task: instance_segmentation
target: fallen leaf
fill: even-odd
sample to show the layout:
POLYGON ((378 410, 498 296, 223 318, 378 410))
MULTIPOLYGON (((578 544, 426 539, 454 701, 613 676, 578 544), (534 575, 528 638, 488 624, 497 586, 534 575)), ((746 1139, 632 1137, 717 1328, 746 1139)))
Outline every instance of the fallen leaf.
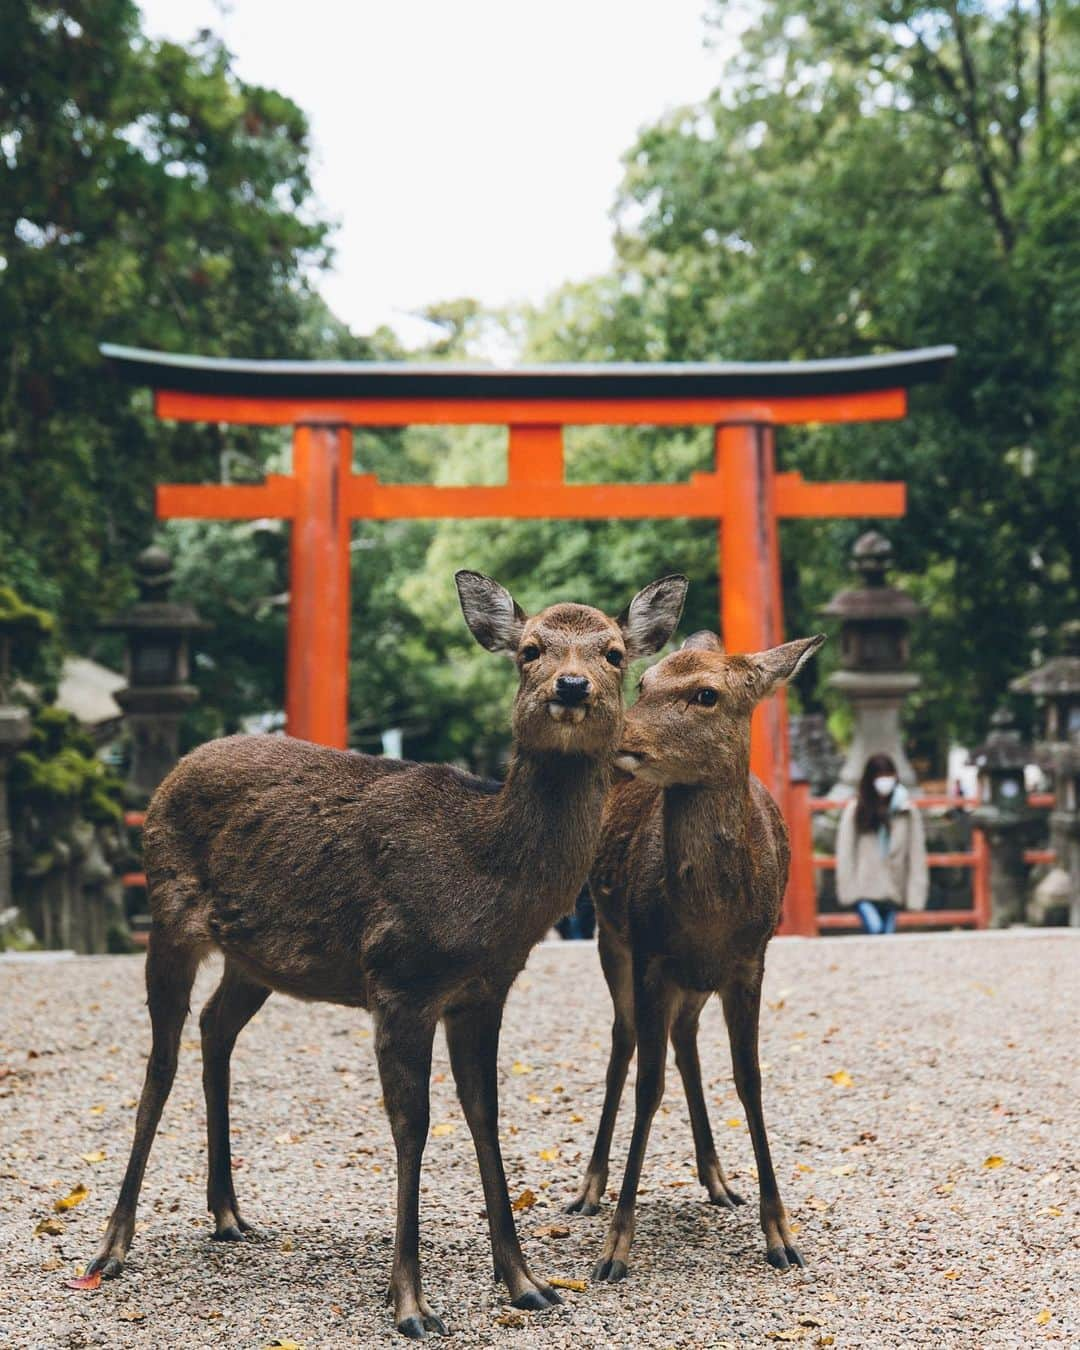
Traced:
POLYGON ((940 1185, 936 1188, 936 1193, 943 1196, 951 1194, 955 1187, 955 1183, 951 1182, 947 1182, 940 1185))
POLYGON ((433 1136, 437 1138, 452 1135, 456 1129, 456 1124, 449 1122, 444 1122, 434 1126, 431 1132, 433 1136))
POLYGON ((294 1240, 290 1237, 286 1237, 281 1241, 279 1250, 285 1253, 291 1253, 294 1249, 294 1240))
POLYGON ((548 1282, 552 1287, 556 1288, 569 1290, 573 1292, 585 1292, 587 1288, 587 1283, 582 1280, 572 1279, 557 1277, 553 1277, 548 1282))
POLYGON ((137 1308, 131 1307, 124 1307, 119 1311, 118 1316, 120 1320, 131 1322, 140 1322, 146 1319, 146 1314, 137 1308))
POLYGON ((283 1338, 276 1338, 267 1343, 267 1350, 303 1350, 302 1346, 291 1339, 283 1338))
POLYGON ((804 1173, 812 1173, 814 1170, 813 1166, 801 1162, 796 1165, 796 1171, 804 1173))
POLYGON ((532 1073, 532 1067, 519 1061, 515 1061, 512 1066, 511 1072, 516 1075, 522 1075, 532 1073))
POLYGON ((102 1162, 106 1160, 106 1153, 102 1150, 97 1150, 92 1152, 86 1153, 80 1155, 83 1161, 89 1164, 94 1164, 102 1162))
POLYGON ((57 1199, 54 1203, 54 1210, 61 1212, 68 1210, 82 1203, 89 1195, 89 1190, 84 1184, 79 1183, 65 1196, 57 1199))
POLYGON ((533 1104, 545 1104, 545 1099, 542 1095, 534 1093, 530 1093, 527 1098, 528 1101, 533 1104))
POLYGON ((743 1122, 741 1118, 728 1118, 725 1123, 729 1127, 734 1128, 738 1128, 742 1126, 743 1122))
POLYGON ((540 1151, 539 1154, 540 1159, 547 1162, 553 1162, 557 1160, 559 1156, 559 1148, 549 1148, 540 1151))
POLYGON ((955 1280, 960 1278, 960 1272, 954 1269, 953 1268, 945 1272, 943 1278, 950 1280, 955 1280))
POLYGON ((1049 1309, 1043 1308, 1037 1315, 1035 1319, 1036 1323, 1040 1325, 1045 1325, 1050 1321, 1052 1315, 1049 1309))
POLYGON ((100 1104, 89 1107, 89 1115, 98 1116, 104 1114, 106 1107, 100 1104))
POLYGON ((982 1165, 984 1169, 996 1169, 1006 1165, 1006 1159, 999 1155, 991 1155, 984 1160, 982 1165))
POLYGON ((512 1204, 512 1208, 515 1212, 519 1212, 529 1209, 537 1203, 538 1198, 534 1192, 530 1189, 526 1187, 512 1204))
POLYGON ((91 1274, 85 1274, 66 1281, 66 1287, 78 1290, 92 1290, 98 1288, 101 1283, 102 1276, 100 1271, 96 1271, 91 1274))
POLYGON ((829 1079, 837 1086, 846 1088, 853 1085, 853 1081, 849 1073, 842 1069, 828 1075, 829 1079))
POLYGON ((513 1309, 509 1309, 494 1319, 495 1325, 515 1329, 523 1328, 528 1324, 528 1320, 524 1312, 513 1309))
POLYGON ((583 1123, 584 1119, 581 1115, 576 1113, 572 1113, 569 1118, 570 1123, 583 1123))
POLYGON ((1049 1206, 1038 1212, 1043 1216, 1053 1218, 1061 1217, 1063 1213, 1062 1209, 1056 1206, 1049 1206))
POLYGON ((61 1268, 62 1262, 58 1257, 53 1257, 42 1264, 41 1269, 44 1272, 51 1272, 61 1268))
POLYGON ((831 1333, 817 1338, 816 1342, 816 1346, 821 1347, 825 1347, 832 1346, 835 1342, 835 1338, 831 1333))
POLYGON ((560 1239, 569 1237, 570 1233, 569 1227, 559 1224, 550 1224, 534 1230, 532 1235, 537 1238, 556 1238, 560 1239))
POLYGON ((42 1218, 33 1231, 35 1236, 58 1236, 63 1234, 65 1230, 65 1225, 62 1220, 52 1217, 42 1218))

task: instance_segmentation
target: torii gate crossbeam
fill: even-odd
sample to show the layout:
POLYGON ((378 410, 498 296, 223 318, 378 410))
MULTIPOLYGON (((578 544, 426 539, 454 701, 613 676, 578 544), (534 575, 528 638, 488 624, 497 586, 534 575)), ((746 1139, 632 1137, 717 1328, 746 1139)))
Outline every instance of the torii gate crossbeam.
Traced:
MULTIPOLYGON (((351 519, 499 517, 580 519, 709 518, 719 524, 722 635, 729 650, 755 651, 784 640, 777 526, 782 517, 902 516, 906 497, 903 483, 805 483, 798 474, 775 472, 774 439, 776 426, 903 418, 909 386, 939 378, 956 351, 947 346, 850 360, 779 363, 539 366, 510 370, 442 365, 244 361, 169 355, 107 345, 101 350, 122 379, 154 388, 156 415, 173 420, 295 427, 292 474, 270 476, 258 486, 159 486, 157 510, 161 517, 284 518, 292 522, 286 725, 291 735, 339 746, 346 745, 349 605, 349 532, 351 519), (414 424, 501 424, 509 427, 507 482, 497 486, 388 485, 352 470, 352 428, 414 424), (562 440, 565 425, 709 425, 715 428, 715 469, 676 484, 566 484, 562 440)), ((780 695, 757 712, 753 729, 752 766, 784 807, 787 803, 788 767, 785 702, 780 695)))

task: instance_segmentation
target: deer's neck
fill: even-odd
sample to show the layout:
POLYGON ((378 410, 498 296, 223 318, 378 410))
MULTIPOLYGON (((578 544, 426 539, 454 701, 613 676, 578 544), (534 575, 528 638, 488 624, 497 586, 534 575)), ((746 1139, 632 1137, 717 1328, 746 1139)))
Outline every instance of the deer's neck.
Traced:
POLYGON ((565 913, 585 880, 598 844, 602 810, 609 777, 607 766, 588 756, 527 753, 514 749, 504 785, 494 798, 486 829, 489 856, 499 869, 517 878, 523 906, 544 930, 565 913))
POLYGON ((713 904, 718 893, 729 893, 732 886, 739 887, 746 858, 745 843, 751 812, 748 765, 744 773, 733 776, 728 786, 669 787, 664 791, 663 810, 665 869, 672 901, 696 908, 713 904))

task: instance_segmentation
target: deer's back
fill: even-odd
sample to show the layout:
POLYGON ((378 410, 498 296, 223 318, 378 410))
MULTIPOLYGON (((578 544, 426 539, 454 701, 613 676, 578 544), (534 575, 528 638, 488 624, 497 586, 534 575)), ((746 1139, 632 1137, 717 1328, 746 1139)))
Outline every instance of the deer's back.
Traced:
POLYGON ((498 788, 448 768, 346 753, 281 737, 233 737, 207 743, 185 758, 161 785, 148 811, 144 842, 153 918, 185 945, 223 950, 265 984, 299 996, 364 1005, 371 977, 406 986, 423 984, 435 969, 466 961, 476 944, 461 881, 470 849, 471 805, 498 788))

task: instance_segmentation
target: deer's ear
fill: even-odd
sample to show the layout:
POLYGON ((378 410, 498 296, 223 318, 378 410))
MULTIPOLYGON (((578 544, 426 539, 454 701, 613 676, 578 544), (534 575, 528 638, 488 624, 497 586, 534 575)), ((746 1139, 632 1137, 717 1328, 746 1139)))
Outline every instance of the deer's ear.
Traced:
POLYGON ((722 653, 724 650, 722 642, 718 635, 709 630, 700 630, 686 638, 682 645, 682 650, 704 650, 722 653))
POLYGON ((652 582, 638 593, 619 617, 618 621, 626 643, 627 657, 631 660, 655 653, 669 640, 679 621, 684 603, 688 582, 685 576, 674 574, 652 582))
POLYGON ((827 635, 818 634, 808 638, 799 639, 746 657, 756 668, 758 697, 763 698, 772 693, 778 686, 791 680, 808 660, 825 643, 827 635))
POLYGON ((525 614, 506 589, 487 576, 473 571, 459 570, 455 575, 460 604, 467 625, 479 644, 493 652, 501 651, 516 652, 526 618, 525 614))

